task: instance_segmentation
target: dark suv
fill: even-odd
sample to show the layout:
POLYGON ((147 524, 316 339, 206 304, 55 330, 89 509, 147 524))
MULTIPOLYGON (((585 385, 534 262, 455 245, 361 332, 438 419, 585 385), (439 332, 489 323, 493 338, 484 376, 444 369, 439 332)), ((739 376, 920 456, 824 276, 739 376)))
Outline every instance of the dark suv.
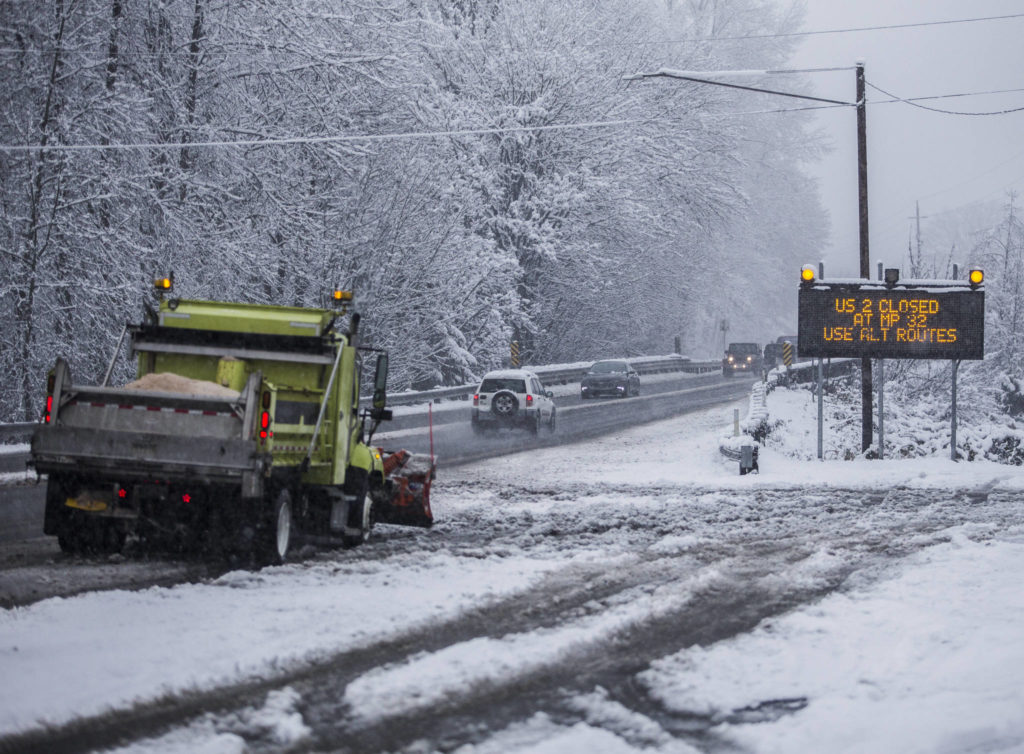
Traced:
POLYGON ((602 395, 615 396, 624 398, 640 394, 640 376, 625 360, 605 360, 594 363, 581 378, 581 398, 586 399, 602 395))
POLYGON ((764 367, 761 349, 757 343, 730 343, 722 363, 723 369, 723 376, 731 376, 737 373, 745 373, 760 376, 764 367))

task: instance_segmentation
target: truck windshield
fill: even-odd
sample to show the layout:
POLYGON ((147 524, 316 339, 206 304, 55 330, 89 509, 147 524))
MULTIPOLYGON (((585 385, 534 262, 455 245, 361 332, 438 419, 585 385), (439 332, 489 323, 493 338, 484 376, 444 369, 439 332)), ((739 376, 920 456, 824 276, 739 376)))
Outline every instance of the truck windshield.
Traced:
POLYGON ((735 343, 729 345, 729 351, 738 354, 755 354, 760 352, 759 346, 757 344, 747 343, 735 343))

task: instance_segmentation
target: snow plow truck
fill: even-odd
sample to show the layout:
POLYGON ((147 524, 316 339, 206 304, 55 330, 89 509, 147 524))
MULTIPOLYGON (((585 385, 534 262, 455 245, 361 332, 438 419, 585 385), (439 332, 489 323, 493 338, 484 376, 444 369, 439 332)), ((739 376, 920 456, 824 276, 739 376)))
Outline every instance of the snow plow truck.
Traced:
POLYGON ((387 352, 358 344, 359 314, 351 313, 346 333, 333 330, 352 302, 350 292, 335 291, 333 308, 318 309, 169 298, 172 278, 155 281, 161 293, 157 307, 148 305, 143 324, 126 325, 101 385, 74 384, 68 364, 60 358, 48 375, 44 414, 31 439, 30 464, 47 477, 44 534, 56 536, 62 550, 71 553, 110 553, 120 551, 129 535, 182 547, 247 553, 260 565, 286 561, 301 541, 352 546, 365 542, 375 522, 427 527, 433 524, 428 495, 434 474, 433 459, 399 451, 391 454, 369 444, 379 423, 392 417, 386 406, 387 352), (107 386, 126 335, 137 364, 137 379, 120 388, 107 386), (371 405, 359 412, 359 372, 365 353, 376 361, 371 405))

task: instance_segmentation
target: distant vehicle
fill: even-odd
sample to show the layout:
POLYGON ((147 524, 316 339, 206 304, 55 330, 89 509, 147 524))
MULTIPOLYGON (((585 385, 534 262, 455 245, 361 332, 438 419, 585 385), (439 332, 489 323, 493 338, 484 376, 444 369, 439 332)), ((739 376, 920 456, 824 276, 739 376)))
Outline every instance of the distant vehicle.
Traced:
POLYGON ((471 421, 474 432, 480 434, 489 429, 497 429, 505 427, 524 427, 536 435, 543 426, 553 433, 556 427, 556 410, 552 392, 546 390, 536 374, 527 370, 510 369, 489 372, 483 378, 473 398, 471 421))
POLYGON ((594 363, 581 378, 581 399, 587 399, 601 395, 623 397, 640 394, 640 376, 625 360, 602 360, 594 363))
POLYGON ((761 348, 757 343, 730 343, 727 349, 722 363, 723 369, 723 376, 731 376, 737 373, 749 373, 760 375, 764 367, 764 363, 761 348))
POLYGON ((783 365, 783 343, 770 343, 765 345, 763 357, 765 370, 770 370, 776 367, 783 365))

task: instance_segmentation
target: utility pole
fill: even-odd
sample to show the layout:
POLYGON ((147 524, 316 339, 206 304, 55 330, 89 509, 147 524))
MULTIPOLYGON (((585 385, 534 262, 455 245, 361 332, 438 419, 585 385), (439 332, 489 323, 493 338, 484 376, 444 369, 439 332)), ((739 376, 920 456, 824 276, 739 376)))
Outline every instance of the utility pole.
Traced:
MULTIPOLYGON (((866 119, 866 92, 863 61, 857 61, 856 66, 856 97, 858 164, 860 259, 860 277, 865 280, 870 279, 870 266, 868 224, 866 119)), ((869 450, 873 441, 873 424, 872 365, 870 357, 862 357, 862 451, 869 450)))
POLYGON ((908 248, 910 259, 910 266, 909 277, 917 278, 925 276, 923 267, 922 244, 920 221, 922 218, 920 211, 919 201, 915 201, 915 215, 912 219, 916 220, 916 258, 908 242, 908 248))

